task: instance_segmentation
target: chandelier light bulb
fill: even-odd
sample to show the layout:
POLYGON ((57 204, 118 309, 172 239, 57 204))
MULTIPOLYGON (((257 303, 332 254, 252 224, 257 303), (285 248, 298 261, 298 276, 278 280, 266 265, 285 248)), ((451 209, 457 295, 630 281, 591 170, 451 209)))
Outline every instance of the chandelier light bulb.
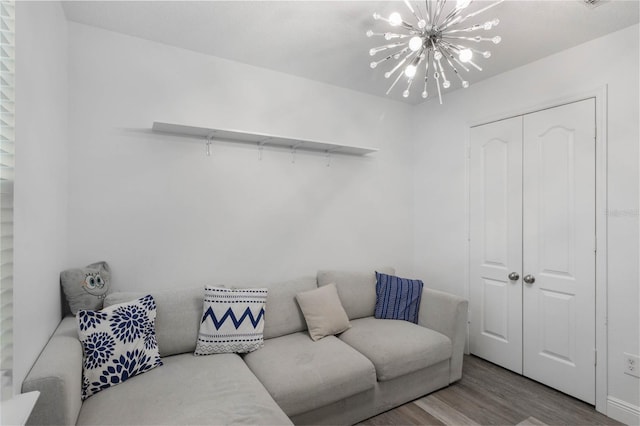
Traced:
POLYGON ((472 58, 473 57, 473 53, 470 49, 466 48, 468 49, 464 49, 459 52, 459 60, 464 63, 465 63, 469 62, 472 58))
POLYGON ((442 56, 442 53, 440 51, 436 51, 434 54, 434 59, 437 61, 441 60, 442 56))
POLYGON ((370 56, 374 56, 377 52, 377 49, 373 48, 371 50, 370 48, 369 54, 370 56))
POLYGON ((391 73, 390 72, 386 72, 384 75, 385 79, 388 79, 391 75, 391 73))
POLYGON ((371 68, 374 69, 377 67, 377 63, 375 62, 371 62, 370 65, 371 68))
POLYGON ((469 82, 467 81, 462 81, 462 87, 466 89, 467 88, 469 87, 469 82))
POLYGON ((451 84, 450 85, 450 81, 446 80, 444 80, 443 83, 443 88, 447 89, 449 88, 451 84))
POLYGON ((422 38, 418 36, 413 36, 409 41, 409 47, 412 51, 416 52, 417 51, 422 47, 423 43, 423 42, 422 38))
POLYGON ((402 19, 401 15, 397 12, 392 12, 389 17, 389 21, 390 25, 394 26, 398 26, 402 23, 402 19))
POLYGON ((492 42, 495 44, 499 44, 501 42, 501 38, 500 36, 496 36, 492 38, 492 42))
POLYGON ((374 33, 373 32, 372 30, 368 30, 366 33, 367 38, 368 37, 372 37, 374 33))
POLYGON ((425 28, 427 24, 425 20, 423 19, 422 19, 418 21, 418 26, 420 29, 424 29, 425 28))
POLYGON ((493 19, 495 20, 485 22, 482 26, 484 29, 485 30, 491 30, 491 29, 499 24, 499 19, 493 19))
POLYGON ((405 90, 403 93, 403 97, 406 98, 408 98, 409 94, 409 90, 405 90))
POLYGON ((423 99, 425 99, 429 96, 428 95, 427 91, 423 91, 422 94, 421 93, 423 99))
POLYGON ((404 73, 408 78, 412 78, 415 76, 417 69, 418 68, 414 65, 408 65, 405 69, 404 73))
POLYGON ((487 59, 491 57, 491 52, 489 51, 485 51, 482 53, 483 57, 487 59))
POLYGON ((377 13, 373 13, 373 19, 375 20, 379 20, 381 17, 381 15, 376 12, 377 13))

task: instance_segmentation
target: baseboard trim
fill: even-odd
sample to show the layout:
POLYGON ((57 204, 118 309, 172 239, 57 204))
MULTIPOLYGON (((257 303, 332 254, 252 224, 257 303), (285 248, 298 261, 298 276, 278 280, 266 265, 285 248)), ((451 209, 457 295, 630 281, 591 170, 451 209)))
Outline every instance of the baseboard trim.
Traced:
POLYGON ((640 407, 634 405, 614 397, 608 396, 607 399, 607 416, 621 422, 631 426, 631 425, 635 426, 640 424, 640 407))

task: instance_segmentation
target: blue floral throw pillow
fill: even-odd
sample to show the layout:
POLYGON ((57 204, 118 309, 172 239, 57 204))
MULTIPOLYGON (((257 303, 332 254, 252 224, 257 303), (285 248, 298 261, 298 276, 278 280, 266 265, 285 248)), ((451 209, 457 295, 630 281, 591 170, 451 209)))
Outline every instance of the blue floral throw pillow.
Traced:
POLYGON ((380 319, 393 319, 411 321, 409 322, 418 323, 418 317, 419 309, 423 287, 423 282, 419 280, 408 279, 376 272, 376 301, 374 317, 380 319))
POLYGON ((123 382, 134 376, 145 372, 163 364, 159 355, 155 331, 156 305, 152 296, 148 295, 134 301, 114 305, 99 311, 81 310, 77 312, 78 332, 83 349, 83 368, 82 401, 100 391, 123 382))

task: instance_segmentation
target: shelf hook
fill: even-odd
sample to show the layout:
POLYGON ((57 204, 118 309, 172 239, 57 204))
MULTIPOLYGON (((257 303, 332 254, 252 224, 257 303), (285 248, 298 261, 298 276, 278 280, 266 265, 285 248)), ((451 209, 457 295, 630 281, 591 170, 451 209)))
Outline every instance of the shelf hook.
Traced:
POLYGON ((264 147, 270 139, 273 139, 270 137, 268 137, 258 142, 257 143, 258 148, 259 152, 259 157, 258 157, 260 161, 263 159, 263 149, 264 147))
POLYGON ((292 145, 291 149, 292 159, 292 164, 295 164, 296 160, 296 154, 298 147, 302 146, 303 144, 304 143, 300 142, 299 143, 292 145))
POLYGON ((332 154, 335 152, 339 151, 340 149, 339 147, 335 147, 335 148, 326 149, 325 151, 326 159, 327 157, 327 162, 326 167, 331 167, 332 154))
POLYGON ((206 154, 209 158, 211 155, 211 146, 214 133, 211 133, 207 135, 206 140, 207 138, 206 145, 206 154))

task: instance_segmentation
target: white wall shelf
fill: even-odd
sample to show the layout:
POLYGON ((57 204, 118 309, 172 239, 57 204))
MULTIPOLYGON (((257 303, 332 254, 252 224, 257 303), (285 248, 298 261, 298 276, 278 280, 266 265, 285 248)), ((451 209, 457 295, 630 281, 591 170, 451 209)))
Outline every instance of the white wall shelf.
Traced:
POLYGON ((200 138, 207 142, 213 140, 236 143, 251 144, 261 147, 274 147, 285 148, 293 150, 321 152, 329 154, 341 154, 362 156, 379 151, 375 148, 357 147, 311 140, 295 139, 270 135, 231 130, 199 127, 161 122, 154 121, 152 131, 168 134, 200 138))

